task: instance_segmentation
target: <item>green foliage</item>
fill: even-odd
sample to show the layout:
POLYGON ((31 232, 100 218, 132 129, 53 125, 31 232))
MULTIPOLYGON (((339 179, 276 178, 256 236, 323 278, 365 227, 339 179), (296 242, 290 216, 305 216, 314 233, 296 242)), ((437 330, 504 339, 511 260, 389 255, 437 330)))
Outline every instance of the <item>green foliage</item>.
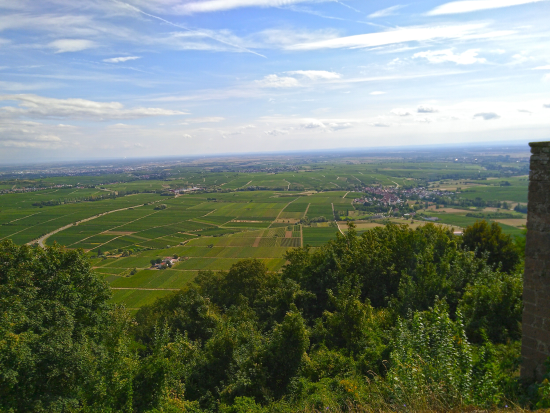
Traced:
POLYGON ((134 329, 136 337, 139 341, 145 344, 149 344, 154 336, 155 329, 157 329, 159 325, 164 326, 173 333, 187 334, 190 339, 194 341, 196 340, 205 341, 211 337, 215 328, 220 321, 218 313, 216 309, 210 302, 210 301, 199 294, 196 288, 192 287, 188 287, 179 291, 166 296, 164 299, 155 301, 152 305, 142 307, 135 315, 136 325, 134 329))
POLYGON ((432 397, 433 393, 436 398, 444 400, 450 406, 461 403, 463 398, 467 403, 472 393, 473 378, 472 373, 472 350, 460 321, 454 322, 449 318, 446 304, 442 302, 436 302, 435 307, 425 312, 415 312, 409 320, 400 319, 397 325, 396 338, 392 344, 393 350, 390 357, 391 367, 388 377, 389 382, 393 385, 395 396, 401 402, 409 402, 408 397, 432 397))
POLYGON ((18 247, 8 240, 0 243, 0 409, 15 411, 60 411, 75 410, 84 405, 106 411, 129 411, 132 401, 132 375, 136 361, 129 349, 128 329, 130 321, 122 310, 110 308, 107 303, 110 295, 107 285, 92 272, 89 264, 81 251, 67 251, 57 245, 44 249, 25 246, 18 247))
POLYGON ((478 258, 484 254, 488 254, 487 262, 495 266, 501 265, 502 271, 509 272, 513 271, 520 262, 520 255, 510 235, 504 234, 500 226, 496 223, 488 224, 486 220, 482 220, 465 229, 463 236, 464 246, 471 251, 475 251, 478 258))
MULTIPOLYGON (((262 260, 221 258, 234 264, 226 271, 201 271, 193 283, 178 291, 138 291, 151 297, 132 318, 123 308, 108 306, 109 288, 93 274, 81 251, 66 251, 56 246, 44 249, 2 243, 0 253, 0 411, 252 412, 337 411, 420 411, 462 409, 469 405, 493 408, 509 398, 519 399, 522 391, 515 378, 518 369, 521 302, 521 274, 496 268, 487 249, 477 256, 449 231, 431 224, 412 230, 406 226, 389 225, 357 234, 352 223, 347 233, 314 250, 307 247, 289 251, 282 273, 270 272, 262 260)), ((114 285, 165 285, 193 259, 209 269, 219 250, 199 247, 212 252, 212 258, 197 258, 188 246, 185 251, 193 258, 181 261, 175 269, 139 271, 131 277, 119 277, 114 285)), ((157 263, 160 252, 143 257, 126 259, 122 269, 157 263)), ((546 404, 547 383, 534 388, 534 403, 546 404)), ((261 248, 233 247, 232 258, 243 252, 261 248)), ((115 300, 135 291, 115 290, 115 300)), ((116 274, 118 259, 109 268, 116 274)), ((508 244, 487 244, 497 249, 508 244)), ((267 235, 254 233, 249 238, 267 235)))
POLYGON ((492 343, 505 343, 509 340, 521 340, 522 297, 523 283, 521 273, 508 274, 499 272, 491 274, 490 278, 481 278, 473 284, 468 286, 465 291, 459 307, 463 315, 467 334, 471 341, 481 343, 485 334, 492 343))

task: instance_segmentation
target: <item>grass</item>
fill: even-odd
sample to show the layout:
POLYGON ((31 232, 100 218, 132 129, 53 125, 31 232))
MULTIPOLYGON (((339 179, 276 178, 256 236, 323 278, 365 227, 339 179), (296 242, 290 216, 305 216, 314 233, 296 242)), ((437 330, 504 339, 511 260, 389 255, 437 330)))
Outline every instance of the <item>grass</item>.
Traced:
POLYGON ((340 232, 334 227, 303 227, 303 237, 304 245, 309 245, 315 247, 324 245, 328 241, 336 238, 336 233, 340 232))
POLYGON ((111 283, 111 287, 122 288, 146 288, 175 289, 182 288, 195 278, 197 272, 189 271, 179 271, 171 269, 167 269, 165 270, 143 270, 130 277, 119 277, 111 283))
POLYGON ((129 308, 139 308, 143 306, 151 304, 157 299, 165 296, 171 293, 171 291, 163 290, 141 290, 130 289, 126 290, 113 290, 113 294, 110 302, 117 303, 121 303, 125 304, 129 308))

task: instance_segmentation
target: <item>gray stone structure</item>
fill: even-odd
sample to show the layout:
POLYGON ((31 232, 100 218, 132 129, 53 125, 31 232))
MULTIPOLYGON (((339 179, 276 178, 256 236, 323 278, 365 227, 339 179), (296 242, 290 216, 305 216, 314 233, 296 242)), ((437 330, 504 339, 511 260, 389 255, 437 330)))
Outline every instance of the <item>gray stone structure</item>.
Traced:
POLYGON ((527 232, 523 297, 524 305, 522 325, 522 357, 521 376, 525 379, 540 379, 544 372, 544 362, 550 355, 550 142, 530 143, 532 155, 530 161, 530 176, 528 202, 527 232))

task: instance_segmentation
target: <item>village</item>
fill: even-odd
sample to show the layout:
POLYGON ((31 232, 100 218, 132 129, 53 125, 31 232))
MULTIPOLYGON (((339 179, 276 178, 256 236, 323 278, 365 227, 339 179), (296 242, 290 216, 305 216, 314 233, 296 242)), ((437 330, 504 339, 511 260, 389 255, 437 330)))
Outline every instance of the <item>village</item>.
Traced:
POLYGON ((363 204, 367 203, 373 205, 389 206, 402 204, 409 200, 416 200, 433 201, 437 197, 453 195, 456 193, 450 191, 436 190, 429 190, 423 187, 401 189, 394 187, 365 187, 364 190, 366 196, 362 198, 358 198, 354 199, 354 203, 363 204))

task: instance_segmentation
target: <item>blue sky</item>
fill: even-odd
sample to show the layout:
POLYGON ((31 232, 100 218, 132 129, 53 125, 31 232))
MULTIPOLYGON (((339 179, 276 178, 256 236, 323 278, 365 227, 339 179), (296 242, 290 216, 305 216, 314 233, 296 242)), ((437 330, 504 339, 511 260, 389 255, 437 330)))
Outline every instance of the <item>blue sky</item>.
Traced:
POLYGON ((0 163, 80 159, 186 155, 475 142, 550 139, 550 0, 387 1, 225 0, 0 0, 0 163))

